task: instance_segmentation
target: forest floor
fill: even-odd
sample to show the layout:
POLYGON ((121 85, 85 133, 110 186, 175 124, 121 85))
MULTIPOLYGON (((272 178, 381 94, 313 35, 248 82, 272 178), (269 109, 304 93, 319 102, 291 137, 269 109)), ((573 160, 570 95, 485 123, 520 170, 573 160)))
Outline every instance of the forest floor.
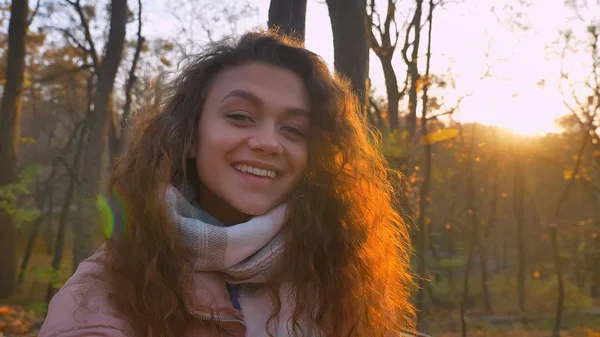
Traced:
MULTIPOLYGON (((526 320, 516 314, 485 314, 475 311, 468 313, 467 318, 468 336, 497 337, 551 337, 554 324, 554 313, 546 313, 528 314, 526 320)), ((560 337, 600 337, 600 306, 595 306, 583 312, 577 313, 565 313, 562 320, 560 337)), ((430 326, 429 333, 432 337, 461 337, 461 326, 458 312, 452 312, 440 316, 430 321, 438 323, 430 326)))
MULTIPOLYGON (((516 315, 492 315, 482 316, 474 313, 468 317, 468 336, 487 337, 551 337, 552 320, 544 315, 531 320, 524 325, 516 315)), ((9 337, 36 336, 44 318, 39 308, 35 305, 22 306, 16 305, 0 304, 0 337, 9 337)), ((566 315, 564 321, 561 337, 600 337, 600 307, 596 307, 589 312, 577 315, 566 315)), ((434 337, 460 337, 460 322, 453 319, 456 313, 449 313, 443 318, 436 321, 446 323, 432 328, 428 335, 434 337)))

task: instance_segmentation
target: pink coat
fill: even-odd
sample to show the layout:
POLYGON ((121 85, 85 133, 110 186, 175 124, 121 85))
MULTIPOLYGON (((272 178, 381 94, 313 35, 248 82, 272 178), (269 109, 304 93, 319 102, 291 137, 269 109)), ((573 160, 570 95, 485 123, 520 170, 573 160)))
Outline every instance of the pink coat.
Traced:
MULTIPOLYGON (((92 256, 80 264, 76 272, 63 286, 50 302, 48 314, 44 323, 39 332, 39 337, 78 337, 88 336, 133 337, 133 333, 127 323, 110 303, 107 295, 108 285, 92 275, 102 273, 103 265, 102 259, 104 250, 102 247, 92 256), (85 294, 86 305, 82 307, 77 294, 84 290, 85 294)), ((263 337, 267 335, 265 331, 265 324, 272 312, 271 300, 266 293, 251 297, 240 297, 239 300, 243 313, 234 308, 224 280, 218 273, 208 272, 199 272, 194 274, 195 289, 206 291, 196 291, 196 298, 189 303, 192 307, 196 304, 200 304, 204 307, 212 307, 219 316, 215 320, 230 337, 263 337)), ((213 335, 204 328, 198 328, 189 337, 209 337, 213 335)), ((198 311, 190 311, 202 319, 210 320, 210 314, 198 311)), ((278 336, 290 336, 280 327, 274 332, 278 336)))

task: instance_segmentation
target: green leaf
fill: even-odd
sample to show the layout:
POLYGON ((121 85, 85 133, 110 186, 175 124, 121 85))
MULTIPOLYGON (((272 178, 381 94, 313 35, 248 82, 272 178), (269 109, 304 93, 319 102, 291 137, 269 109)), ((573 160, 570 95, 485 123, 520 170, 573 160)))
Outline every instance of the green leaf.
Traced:
POLYGON ((463 266, 466 264, 466 258, 464 257, 453 257, 455 258, 442 259, 438 261, 438 264, 443 268, 451 269, 463 266))
POLYGON ((433 144, 448 140, 453 138, 457 136, 460 131, 456 128, 447 128, 443 129, 429 133, 421 137, 420 141, 422 145, 429 144, 433 144))

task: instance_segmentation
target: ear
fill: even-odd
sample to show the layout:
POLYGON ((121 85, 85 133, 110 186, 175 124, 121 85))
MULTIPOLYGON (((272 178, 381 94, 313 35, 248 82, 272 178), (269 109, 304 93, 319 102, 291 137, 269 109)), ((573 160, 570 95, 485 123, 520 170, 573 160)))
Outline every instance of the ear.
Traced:
POLYGON ((196 157, 197 152, 195 142, 194 143, 193 141, 188 150, 187 156, 192 159, 196 157))

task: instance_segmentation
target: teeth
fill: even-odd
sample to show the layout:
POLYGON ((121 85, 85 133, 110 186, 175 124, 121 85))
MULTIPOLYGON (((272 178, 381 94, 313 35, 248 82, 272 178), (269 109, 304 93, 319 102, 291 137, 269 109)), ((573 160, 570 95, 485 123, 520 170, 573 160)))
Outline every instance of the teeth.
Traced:
POLYGON ((252 174, 264 177, 267 177, 272 179, 276 177, 276 172, 269 170, 252 167, 244 164, 237 164, 236 166, 235 164, 235 169, 242 172, 252 173, 252 174))

